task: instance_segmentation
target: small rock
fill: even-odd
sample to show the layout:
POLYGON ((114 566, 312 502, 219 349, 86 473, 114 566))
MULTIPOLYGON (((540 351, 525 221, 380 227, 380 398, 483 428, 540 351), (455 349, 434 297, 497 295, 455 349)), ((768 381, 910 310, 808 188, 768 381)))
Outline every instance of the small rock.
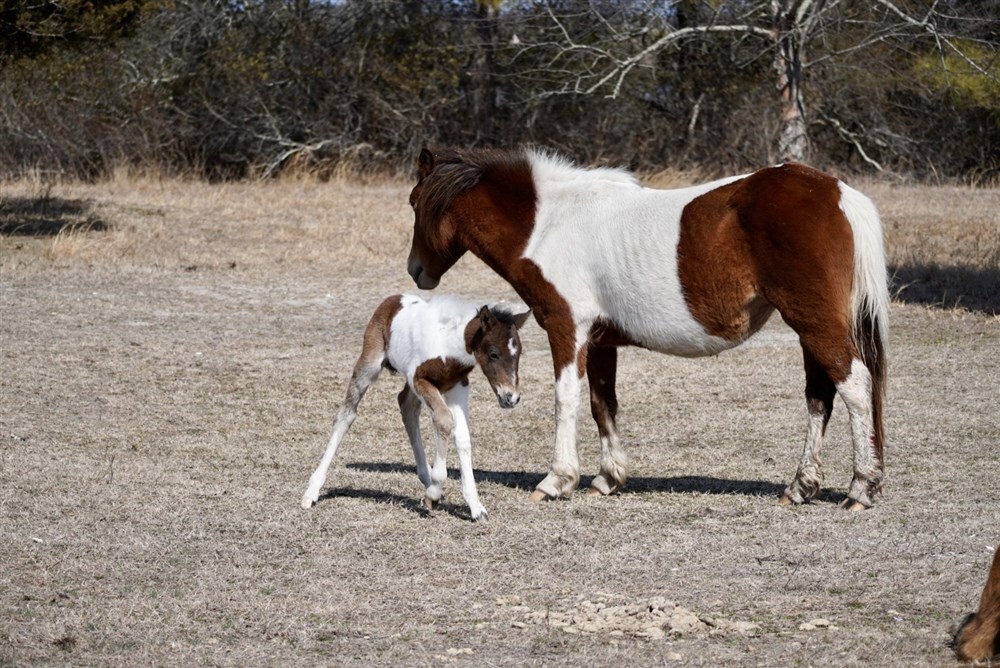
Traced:
POLYGON ((815 627, 822 628, 828 627, 832 624, 829 620, 822 618, 818 618, 810 621, 809 623, 815 627))
POLYGON ((664 638, 665 634, 663 630, 658 626, 650 626, 638 631, 635 635, 642 638, 647 638, 651 640, 659 640, 664 638))
POLYGON ((680 635, 689 634, 704 630, 706 626, 694 613, 686 609, 678 607, 674 609, 673 613, 670 618, 669 625, 671 632, 680 635))
POLYGON ((760 628, 756 623, 745 621, 736 621, 730 623, 730 628, 739 633, 745 635, 749 635, 754 633, 760 628))
POLYGON ((680 661, 684 658, 678 653, 674 652, 670 652, 666 654, 666 659, 669 661, 680 661))
POLYGON ((523 623, 525 622, 514 621, 511 625, 516 628, 523 629, 527 628, 527 624, 523 623))
POLYGON ((798 628, 803 631, 808 631, 815 630, 816 627, 812 624, 807 622, 804 622, 800 624, 798 628))

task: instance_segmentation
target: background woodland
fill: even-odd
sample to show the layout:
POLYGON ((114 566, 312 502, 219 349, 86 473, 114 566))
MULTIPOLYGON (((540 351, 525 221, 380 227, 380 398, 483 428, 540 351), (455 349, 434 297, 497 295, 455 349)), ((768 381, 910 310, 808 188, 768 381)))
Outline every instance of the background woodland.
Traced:
POLYGON ((0 9, 0 177, 29 173, 92 179, 122 168, 219 179, 255 178, 304 169, 322 176, 406 171, 420 147, 431 144, 514 146, 539 143, 585 163, 622 165, 648 172, 674 168, 714 174, 797 158, 839 172, 890 174, 907 179, 994 184, 1000 174, 1000 6, 998 0, 763 0, 567 0, 547 2, 504 0, 10 0, 0 9))

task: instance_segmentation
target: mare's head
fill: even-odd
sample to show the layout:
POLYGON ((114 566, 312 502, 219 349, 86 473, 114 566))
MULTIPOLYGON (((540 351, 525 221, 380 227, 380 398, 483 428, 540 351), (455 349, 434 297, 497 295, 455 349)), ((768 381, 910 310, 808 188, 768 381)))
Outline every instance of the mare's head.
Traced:
POLYGON ((414 230, 407 271, 420 289, 434 289, 438 284, 442 275, 463 255, 466 249, 461 246, 457 237, 457 220, 451 209, 455 197, 477 183, 481 172, 467 162, 455 151, 448 149, 431 150, 426 148, 421 151, 417 164, 418 181, 410 193, 409 201, 415 215, 414 230))
POLYGON ((483 252, 496 259, 516 240, 511 238, 510 230, 534 219, 535 195, 530 164, 524 152, 493 149, 424 149, 418 159, 418 181, 411 192, 409 200, 415 215, 414 230, 407 270, 420 289, 432 289, 437 286, 442 275, 468 250, 472 250, 484 260, 483 252))
POLYGON ((483 306, 470 323, 467 337, 471 351, 491 386, 502 408, 512 408, 520 401, 518 368, 522 348, 518 330, 524 325, 531 311, 515 314, 505 308, 497 306, 483 306))

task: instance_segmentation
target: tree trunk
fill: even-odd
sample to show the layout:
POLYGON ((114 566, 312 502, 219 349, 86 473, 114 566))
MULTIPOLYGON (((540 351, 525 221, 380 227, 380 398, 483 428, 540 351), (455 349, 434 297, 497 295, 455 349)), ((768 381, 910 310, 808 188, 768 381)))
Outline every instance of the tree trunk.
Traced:
POLYGON ((475 144, 480 145, 488 145, 494 142, 494 115, 496 111, 496 85, 494 73, 494 56, 496 45, 497 23, 497 2, 477 0, 476 7, 476 30, 478 41, 473 67, 472 78, 473 115, 475 127, 475 144))
POLYGON ((778 75, 778 86, 781 98, 781 110, 778 145, 779 159, 783 162, 792 161, 805 162, 808 148, 808 139, 801 85, 801 48, 792 34, 787 32, 779 38, 775 65, 778 75))

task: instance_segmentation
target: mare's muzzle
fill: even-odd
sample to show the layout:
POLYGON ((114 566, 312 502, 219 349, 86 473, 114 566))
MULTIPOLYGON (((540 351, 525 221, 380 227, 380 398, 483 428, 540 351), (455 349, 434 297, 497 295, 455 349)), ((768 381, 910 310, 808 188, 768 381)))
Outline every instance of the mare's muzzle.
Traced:
POLYGON ((433 278, 428 275, 418 258, 411 257, 408 261, 408 273, 414 281, 419 289, 426 290, 433 290, 440 283, 440 278, 433 278))

